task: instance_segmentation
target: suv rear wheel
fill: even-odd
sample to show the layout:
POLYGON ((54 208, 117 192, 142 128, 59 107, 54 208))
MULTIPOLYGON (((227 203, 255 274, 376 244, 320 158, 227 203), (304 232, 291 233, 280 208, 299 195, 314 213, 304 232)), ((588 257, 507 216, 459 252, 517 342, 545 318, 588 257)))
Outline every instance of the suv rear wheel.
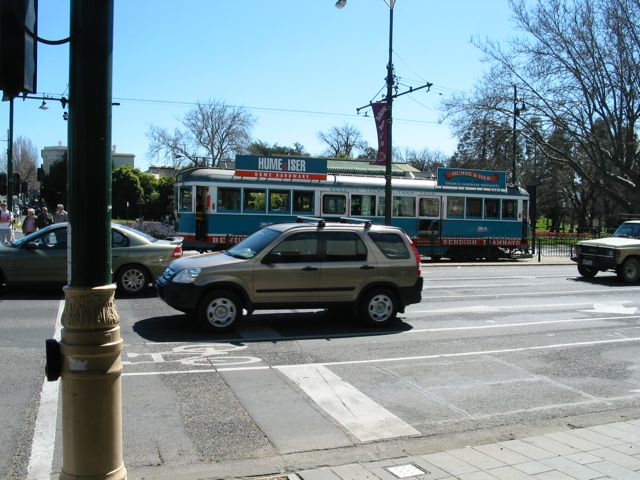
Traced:
POLYGON ((640 262, 635 258, 627 258, 622 265, 616 268, 616 272, 619 279, 627 283, 632 283, 637 281, 640 276, 640 262))
POLYGON ((398 309, 398 300, 393 292, 386 288, 374 288, 364 295, 360 308, 360 315, 363 321, 369 325, 382 327, 388 325, 395 320, 398 309))
POLYGON ((242 315, 242 305, 237 295, 227 290, 214 290, 203 297, 199 304, 197 315, 197 320, 203 328, 211 332, 220 332, 230 330, 238 321, 242 315))

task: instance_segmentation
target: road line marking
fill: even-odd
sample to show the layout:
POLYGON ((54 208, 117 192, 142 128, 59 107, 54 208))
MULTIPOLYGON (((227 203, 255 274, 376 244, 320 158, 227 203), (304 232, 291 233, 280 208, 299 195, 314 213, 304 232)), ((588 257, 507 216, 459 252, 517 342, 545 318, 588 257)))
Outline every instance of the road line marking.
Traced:
MULTIPOLYGON (((470 313, 468 312, 491 313, 506 310, 516 310, 541 309, 567 307, 592 306, 594 302, 576 302, 572 303, 542 304, 516 305, 511 305, 503 306, 493 305, 489 306, 485 305, 481 305, 465 307, 449 308, 425 310, 415 310, 411 307, 417 308, 420 304, 410 306, 406 309, 406 313, 434 314, 451 313, 470 313)), ((626 300, 619 303, 629 303, 632 301, 626 300)))
POLYGON ((628 316, 610 317, 586 318, 555 320, 532 322, 520 322, 505 324, 475 325, 477 326, 446 327, 423 329, 415 329, 402 333, 424 333, 433 332, 452 331, 475 330, 529 326, 545 325, 550 324, 575 323, 614 320, 622 320, 640 318, 640 315, 632 316, 626 315, 628 316))
MULTIPOLYGON (((640 290, 640 287, 625 287, 624 290, 617 291, 610 289, 598 289, 581 291, 579 290, 554 291, 546 292, 526 292, 506 293, 484 294, 439 295, 430 297, 422 297, 422 301, 446 299, 459 298, 490 298, 511 297, 534 296, 561 295, 567 294, 578 295, 576 294, 589 295, 595 293, 625 293, 631 291, 636 291, 640 290)), ((423 290, 429 290, 429 288, 423 288, 423 290)))
MULTIPOLYGON (((51 478, 53 462, 57 421, 58 400, 60 381, 50 382, 45 379, 40 396, 40 402, 36 419, 29 463, 27 470, 27 480, 47 480, 51 478)), ((59 304, 53 339, 60 341, 61 337, 61 318, 64 307, 65 301, 61 300, 59 304)))
POLYGON ((330 362, 322 362, 305 364, 272 366, 242 367, 223 367, 214 369, 150 372, 125 373, 123 376, 162 375, 174 375, 188 373, 211 373, 231 371, 246 371, 290 368, 308 366, 329 366, 386 363, 420 360, 429 360, 470 356, 493 355, 509 353, 515 353, 540 350, 548 350, 566 348, 576 348, 619 343, 640 342, 640 337, 630 337, 608 340, 603 340, 587 342, 566 343, 493 350, 438 354, 420 356, 404 357, 383 358, 366 360, 357 360, 330 362))
POLYGON ((307 365, 301 366, 275 367, 301 388, 308 396, 361 441, 372 441, 421 434, 417 430, 372 400, 356 388, 322 365, 307 365))

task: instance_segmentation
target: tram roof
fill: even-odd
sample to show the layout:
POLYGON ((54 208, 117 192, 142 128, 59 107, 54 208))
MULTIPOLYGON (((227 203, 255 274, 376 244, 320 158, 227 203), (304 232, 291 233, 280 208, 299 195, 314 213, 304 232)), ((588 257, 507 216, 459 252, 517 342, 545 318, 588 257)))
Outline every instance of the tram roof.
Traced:
MULTIPOLYGON (((480 192, 498 194, 522 195, 527 196, 526 190, 521 187, 508 186, 507 189, 473 188, 439 187, 435 179, 431 178, 409 176, 393 177, 393 189, 407 189, 424 188, 430 190, 450 193, 455 192, 462 194, 467 193, 476 193, 480 192)), ((259 184, 269 182, 273 185, 273 180, 248 177, 240 177, 235 175, 235 170, 212 168, 194 168, 178 172, 177 181, 193 183, 202 182, 247 182, 259 184)), ((364 187, 379 188, 384 186, 385 182, 384 176, 378 175, 344 175, 328 174, 326 181, 320 182, 316 180, 281 180, 281 185, 308 185, 313 186, 322 183, 322 185, 347 188, 354 187, 364 187)))

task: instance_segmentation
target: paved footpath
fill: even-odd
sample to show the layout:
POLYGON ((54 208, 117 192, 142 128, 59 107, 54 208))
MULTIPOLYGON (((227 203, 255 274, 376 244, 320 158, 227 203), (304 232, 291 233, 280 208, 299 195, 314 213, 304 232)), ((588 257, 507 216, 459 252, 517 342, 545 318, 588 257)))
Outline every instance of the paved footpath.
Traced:
POLYGON ((577 428, 513 440, 492 443, 423 455, 371 462, 361 462, 338 466, 299 471, 288 476, 289 480, 394 480, 406 478, 428 480, 492 480, 496 479, 511 480, 529 479, 534 480, 589 480, 604 479, 627 480, 640 479, 640 419, 581 428, 577 428))

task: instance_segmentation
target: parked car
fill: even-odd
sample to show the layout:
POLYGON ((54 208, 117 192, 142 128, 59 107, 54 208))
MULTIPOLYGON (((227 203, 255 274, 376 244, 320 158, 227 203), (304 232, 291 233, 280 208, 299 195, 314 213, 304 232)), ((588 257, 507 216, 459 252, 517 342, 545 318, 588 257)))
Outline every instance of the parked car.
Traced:
MULTIPOLYGON (((6 245, 0 245, 0 285, 38 285, 45 284, 62 285, 67 282, 67 223, 55 223, 6 245)), ((111 230, 112 248, 112 262, 113 278, 117 285, 119 291, 128 294, 137 294, 143 291, 156 276, 160 275, 170 261, 182 256, 182 239, 168 240, 159 240, 135 229, 119 224, 114 223, 111 230)))
POLYGON ((395 227, 373 225, 369 222, 359 224, 331 222, 316 219, 308 222, 275 224, 257 231, 229 250, 176 260, 170 264, 156 281, 156 287, 160 298, 173 308, 195 315, 201 326, 210 331, 223 331, 229 329, 241 318, 243 310, 302 308, 323 308, 342 312, 353 311, 370 325, 381 326, 391 323, 399 312, 403 312, 406 305, 420 302, 423 282, 420 271, 420 257, 416 247, 402 230, 395 227))
POLYGON ((584 277, 592 278, 600 271, 614 270, 620 280, 629 283, 636 282, 640 277, 640 220, 624 222, 616 229, 612 236, 600 239, 579 241, 576 245, 572 246, 571 259, 577 263, 578 272, 584 277))

